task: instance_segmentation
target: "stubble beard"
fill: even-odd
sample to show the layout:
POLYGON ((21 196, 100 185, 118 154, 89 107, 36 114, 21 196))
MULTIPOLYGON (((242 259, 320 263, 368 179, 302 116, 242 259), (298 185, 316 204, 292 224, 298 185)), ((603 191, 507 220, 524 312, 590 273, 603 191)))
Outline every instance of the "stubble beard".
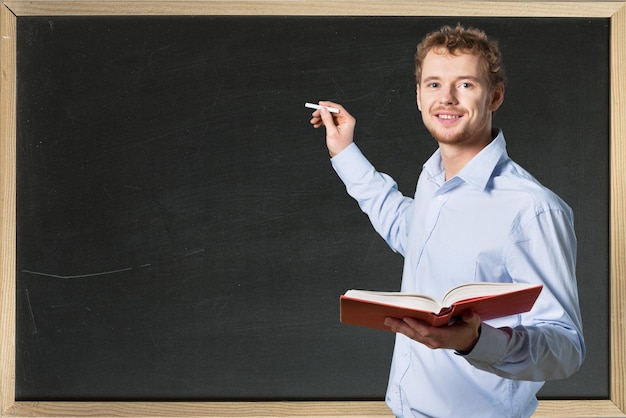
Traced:
POLYGON ((444 129, 442 130, 438 130, 435 128, 427 127, 431 135, 439 144, 454 145, 460 144, 464 142, 468 139, 469 135, 465 130, 454 132, 451 130, 444 129))

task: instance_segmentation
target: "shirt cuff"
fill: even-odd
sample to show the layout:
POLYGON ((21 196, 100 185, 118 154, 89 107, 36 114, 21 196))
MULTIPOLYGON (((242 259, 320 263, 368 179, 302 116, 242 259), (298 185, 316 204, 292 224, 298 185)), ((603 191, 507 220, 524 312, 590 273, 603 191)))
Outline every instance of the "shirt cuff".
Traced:
POLYGON ((374 168, 363 154, 355 143, 353 142, 333 157, 331 159, 332 166, 344 183, 357 183, 361 181, 366 173, 368 173, 374 168))
POLYGON ((496 362, 504 356, 510 337, 508 333, 501 329, 495 328, 484 323, 481 324, 482 329, 480 337, 471 352, 464 356, 468 361, 473 362, 491 364, 496 362))

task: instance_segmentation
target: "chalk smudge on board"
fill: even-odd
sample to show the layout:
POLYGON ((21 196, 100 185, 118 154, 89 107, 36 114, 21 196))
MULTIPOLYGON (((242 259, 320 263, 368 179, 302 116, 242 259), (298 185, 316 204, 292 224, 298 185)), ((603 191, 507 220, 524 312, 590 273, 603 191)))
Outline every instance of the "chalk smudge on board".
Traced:
MULTIPOLYGON (((20 272, 40 276, 61 279, 77 279, 110 275, 118 273, 130 271, 136 269, 141 269, 153 266, 153 263, 148 263, 135 267, 129 267, 105 271, 99 272, 74 275, 67 275, 41 272, 24 269, 20 272)), ((177 261, 180 259, 200 254, 205 252, 205 248, 198 248, 200 249, 195 249, 185 254, 181 257, 174 257, 169 260, 177 261)))

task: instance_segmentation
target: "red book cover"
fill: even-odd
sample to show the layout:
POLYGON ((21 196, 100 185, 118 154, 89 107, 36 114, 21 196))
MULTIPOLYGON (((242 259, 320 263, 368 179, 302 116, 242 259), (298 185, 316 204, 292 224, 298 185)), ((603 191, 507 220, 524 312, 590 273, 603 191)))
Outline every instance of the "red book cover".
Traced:
POLYGON ((543 285, 527 285, 515 283, 472 283, 452 289, 444 298, 443 302, 439 303, 428 296, 395 292, 375 292, 356 290, 349 291, 340 297, 340 319, 342 323, 389 331, 384 324, 385 317, 393 317, 398 318, 411 317, 425 321, 434 326, 445 326, 458 317, 466 310, 472 310, 481 316, 482 321, 521 313, 530 311, 542 289, 543 285))

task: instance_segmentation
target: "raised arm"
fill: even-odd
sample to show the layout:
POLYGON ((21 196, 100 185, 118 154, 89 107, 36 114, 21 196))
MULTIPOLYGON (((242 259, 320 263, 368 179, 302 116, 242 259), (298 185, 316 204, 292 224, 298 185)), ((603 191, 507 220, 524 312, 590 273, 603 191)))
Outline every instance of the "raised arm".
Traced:
POLYGON ((353 138, 356 121, 341 105, 328 101, 320 101, 319 105, 333 107, 339 109, 339 113, 331 113, 327 109, 321 108, 312 113, 312 118, 310 122, 315 128, 326 127, 326 140, 333 167, 346 186, 347 191, 358 203, 360 207, 369 217, 375 230, 381 235, 393 250, 404 255, 406 245, 407 229, 406 214, 411 205, 412 199, 404 196, 399 192, 395 181, 388 175, 378 172, 364 156, 353 142, 353 138))

